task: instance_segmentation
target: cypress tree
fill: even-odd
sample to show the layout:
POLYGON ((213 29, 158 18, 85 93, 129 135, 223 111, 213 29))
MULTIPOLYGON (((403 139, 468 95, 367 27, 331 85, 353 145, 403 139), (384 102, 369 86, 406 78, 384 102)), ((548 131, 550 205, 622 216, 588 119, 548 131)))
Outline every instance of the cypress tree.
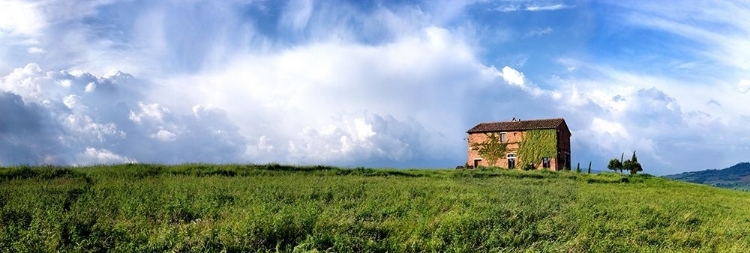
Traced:
POLYGON ((635 174, 640 171, 643 171, 643 169, 640 163, 638 162, 636 154, 636 151, 634 151, 632 156, 630 160, 631 161, 630 168, 630 173, 634 175, 635 174))

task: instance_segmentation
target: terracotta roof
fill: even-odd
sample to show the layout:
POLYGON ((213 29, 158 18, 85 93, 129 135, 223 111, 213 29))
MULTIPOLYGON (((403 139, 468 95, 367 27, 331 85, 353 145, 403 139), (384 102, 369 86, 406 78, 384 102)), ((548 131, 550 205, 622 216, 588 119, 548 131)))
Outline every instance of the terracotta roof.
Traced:
POLYGON ((467 131, 467 133, 495 132, 504 131, 516 131, 538 129, 553 129, 557 128, 561 124, 565 124, 564 118, 556 118, 554 119, 546 119, 524 120, 511 121, 497 122, 488 122, 479 124, 467 131))

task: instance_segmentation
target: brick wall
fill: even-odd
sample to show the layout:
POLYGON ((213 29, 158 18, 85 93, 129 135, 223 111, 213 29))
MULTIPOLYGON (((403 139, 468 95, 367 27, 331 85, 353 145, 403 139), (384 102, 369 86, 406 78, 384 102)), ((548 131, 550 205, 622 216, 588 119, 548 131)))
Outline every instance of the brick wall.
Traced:
POLYGON ((573 168, 572 161, 570 161, 571 153, 570 141, 571 135, 568 128, 564 124, 557 128, 557 137, 558 155, 557 160, 560 161, 555 167, 558 170, 563 170, 565 165, 569 168, 573 168))
MULTIPOLYGON (((474 159, 481 159, 478 164, 480 166, 490 166, 490 163, 483 158, 477 153, 479 152, 472 147, 474 143, 482 143, 488 140, 488 133, 471 133, 468 137, 468 153, 467 164, 470 166, 474 166, 474 159)), ((525 132, 521 131, 509 131, 504 133, 506 133, 506 138, 507 148, 506 154, 511 153, 515 154, 519 146, 520 141, 523 139, 525 132)), ((497 160, 495 166, 506 168, 508 167, 507 157, 503 157, 497 160)), ((516 160, 516 168, 518 168, 518 160, 516 160)), ((500 131, 494 134, 500 135, 500 131)))
MULTIPOLYGON (((557 129, 557 139, 558 153, 557 157, 550 157, 550 170, 562 170, 565 165, 565 159, 569 158, 570 150, 570 135, 568 130, 563 123, 563 125, 557 129)), ((490 162, 480 156, 477 151, 472 147, 474 143, 482 143, 488 140, 488 133, 470 133, 467 140, 468 148, 468 155, 466 163, 470 166, 475 166, 475 159, 480 159, 476 165, 481 166, 490 166, 490 162)), ((506 131, 506 138, 507 146, 506 157, 499 158, 494 165, 498 167, 507 168, 508 164, 507 154, 516 154, 520 143, 523 139, 525 135, 525 131, 506 131)), ((522 169, 525 163, 522 157, 516 157, 515 169, 522 169)), ((536 168, 543 169, 543 161, 534 161, 536 168)), ((570 161, 567 161, 569 168, 570 166, 570 161)), ((495 133, 500 135, 500 131, 495 133)))

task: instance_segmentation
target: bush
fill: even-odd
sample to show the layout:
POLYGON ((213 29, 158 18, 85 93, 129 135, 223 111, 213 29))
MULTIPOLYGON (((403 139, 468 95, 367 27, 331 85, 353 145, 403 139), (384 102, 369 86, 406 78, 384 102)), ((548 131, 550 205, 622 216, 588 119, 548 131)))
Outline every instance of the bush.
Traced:
POLYGON ((536 168, 534 164, 530 163, 526 164, 523 168, 523 170, 529 171, 530 170, 536 170, 536 168))

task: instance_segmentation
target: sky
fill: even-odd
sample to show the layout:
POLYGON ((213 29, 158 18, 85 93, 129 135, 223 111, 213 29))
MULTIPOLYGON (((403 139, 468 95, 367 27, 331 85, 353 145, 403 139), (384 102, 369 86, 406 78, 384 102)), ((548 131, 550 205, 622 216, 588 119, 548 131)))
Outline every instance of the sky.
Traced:
POLYGON ((221 1, 181 0, 149 1, 134 0, 3 0, 0 4, 0 165, 27 164, 87 165, 135 162, 152 163, 267 163, 408 168, 451 168, 465 163, 467 152, 466 131, 480 122, 505 121, 512 119, 564 118, 571 129, 572 162, 604 170, 609 159, 636 151, 646 173, 661 175, 697 170, 719 169, 750 160, 750 4, 746 1, 575 1, 560 0, 392 1, 233 0, 221 1))

